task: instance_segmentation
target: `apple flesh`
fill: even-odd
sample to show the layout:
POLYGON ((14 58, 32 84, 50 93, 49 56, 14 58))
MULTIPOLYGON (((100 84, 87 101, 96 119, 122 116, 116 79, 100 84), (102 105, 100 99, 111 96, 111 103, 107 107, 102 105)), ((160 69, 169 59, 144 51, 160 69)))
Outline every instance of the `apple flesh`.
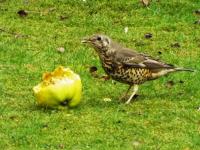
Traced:
POLYGON ((78 105, 81 101, 82 87, 81 79, 80 79, 79 75, 75 74, 71 69, 60 66, 54 70, 54 72, 49 73, 45 73, 43 76, 43 81, 34 87, 33 88, 34 94, 36 98, 38 105, 48 107, 59 107, 63 105, 66 105, 70 107, 74 107, 78 105))

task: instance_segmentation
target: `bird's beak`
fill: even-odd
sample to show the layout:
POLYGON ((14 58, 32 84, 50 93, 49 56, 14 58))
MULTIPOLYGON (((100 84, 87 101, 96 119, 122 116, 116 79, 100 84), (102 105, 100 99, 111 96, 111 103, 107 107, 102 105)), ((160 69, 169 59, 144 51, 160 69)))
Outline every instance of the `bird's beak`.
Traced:
POLYGON ((92 41, 88 38, 83 38, 81 41, 81 43, 90 43, 92 41))

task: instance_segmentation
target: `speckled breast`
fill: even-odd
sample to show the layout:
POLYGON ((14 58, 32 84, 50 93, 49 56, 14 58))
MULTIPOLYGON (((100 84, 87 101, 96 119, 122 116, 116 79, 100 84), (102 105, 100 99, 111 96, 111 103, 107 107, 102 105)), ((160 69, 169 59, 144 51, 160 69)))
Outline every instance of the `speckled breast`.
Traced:
POLYGON ((102 66, 106 73, 113 79, 123 83, 130 84, 141 84, 150 79, 151 79, 152 75, 151 71, 149 69, 141 68, 133 68, 115 65, 112 62, 109 58, 104 58, 102 62, 102 66))
POLYGON ((146 81, 151 78, 151 73, 149 69, 133 68, 127 68, 129 69, 123 68, 121 68, 116 70, 111 73, 110 74, 110 75, 113 79, 123 83, 132 84, 141 84, 145 82, 146 81))

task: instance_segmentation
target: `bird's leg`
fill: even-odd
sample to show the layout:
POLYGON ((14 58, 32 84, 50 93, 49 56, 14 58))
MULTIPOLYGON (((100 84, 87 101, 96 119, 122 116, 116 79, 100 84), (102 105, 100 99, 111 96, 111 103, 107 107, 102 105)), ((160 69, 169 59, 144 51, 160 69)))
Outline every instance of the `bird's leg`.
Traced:
POLYGON ((134 96, 138 90, 139 85, 138 87, 138 85, 134 85, 133 90, 133 92, 130 97, 126 102, 126 104, 129 104, 134 96))
POLYGON ((132 87, 132 86, 131 84, 125 94, 122 95, 120 99, 120 100, 124 100, 122 99, 126 98, 126 96, 127 96, 129 92, 132 87))

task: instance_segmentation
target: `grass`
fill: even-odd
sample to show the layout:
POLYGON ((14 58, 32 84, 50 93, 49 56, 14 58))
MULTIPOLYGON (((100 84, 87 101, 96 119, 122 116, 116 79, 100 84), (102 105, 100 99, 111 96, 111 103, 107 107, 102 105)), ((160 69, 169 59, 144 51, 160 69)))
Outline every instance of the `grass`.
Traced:
POLYGON ((127 105, 118 102, 118 97, 127 89, 127 85, 93 78, 88 70, 90 66, 98 66, 98 74, 104 74, 94 50, 80 43, 81 38, 96 33, 104 33, 127 46, 160 58, 165 61, 180 66, 189 67, 200 71, 200 26, 194 22, 200 19, 198 15, 193 14, 195 10, 199 9, 200 1, 194 0, 183 0, 159 1, 153 0, 148 8, 144 7, 136 0, 103 1, 88 0, 84 1, 80 0, 47 0, 43 1, 25 0, 14 1, 0 0, 0 7, 0 94, 0 149, 71 149, 75 150, 97 149, 101 150, 114 149, 139 149, 143 150, 150 149, 196 150, 200 149, 200 113, 198 109, 200 105, 200 96, 199 87, 200 83, 199 72, 191 73, 182 73, 172 74, 154 81, 148 82, 140 86, 139 96, 134 103, 127 105), (42 73, 46 71, 51 71, 59 65, 68 66, 81 76, 83 85, 83 93, 82 102, 77 108, 64 111, 45 109, 39 108, 36 104, 33 94, 32 87, 40 82, 42 73), (22 9, 28 12, 27 17, 21 17, 16 13, 22 9), (147 39, 143 37, 147 33, 153 33, 153 39, 147 39), (59 53, 55 50, 59 47, 65 47, 65 53, 59 53), (167 81, 174 81, 174 86, 166 87, 167 81), (177 42, 181 45, 178 49, 170 46, 177 42), (112 98, 112 102, 104 102, 103 98, 112 98), (128 33, 124 33, 124 27, 128 27, 128 33), (178 83, 181 79, 185 83, 178 83), (160 56, 157 51, 162 52, 160 56))

